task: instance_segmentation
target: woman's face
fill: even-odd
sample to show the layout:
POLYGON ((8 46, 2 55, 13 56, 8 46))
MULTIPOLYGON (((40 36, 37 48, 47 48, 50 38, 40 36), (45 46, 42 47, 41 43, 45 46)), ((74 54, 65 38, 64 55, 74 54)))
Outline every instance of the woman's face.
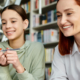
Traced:
POLYGON ((58 4, 57 5, 57 20, 58 18, 57 23, 60 29, 64 35, 64 36, 68 37, 69 36, 74 36, 78 34, 80 35, 80 6, 76 4, 78 3, 75 2, 75 0, 59 0, 58 4))
POLYGON ((25 30, 24 26, 24 22, 21 17, 17 12, 13 10, 8 9, 3 12, 1 17, 2 21, 2 28, 3 32, 8 39, 10 40, 14 40, 19 38, 23 38, 24 34, 24 28, 25 30))

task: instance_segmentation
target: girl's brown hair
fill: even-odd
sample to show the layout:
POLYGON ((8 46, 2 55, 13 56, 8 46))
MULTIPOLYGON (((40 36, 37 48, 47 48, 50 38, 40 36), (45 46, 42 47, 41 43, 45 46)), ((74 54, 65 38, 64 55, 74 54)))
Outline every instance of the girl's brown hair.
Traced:
MULTIPOLYGON (((72 51, 72 49, 74 42, 74 37, 73 36, 67 37, 66 38, 60 30, 59 35, 59 48, 58 46, 60 54, 63 55, 70 54, 70 51, 72 51)), ((75 0, 75 2, 78 3, 76 4, 80 6, 80 0, 75 0)), ((57 4, 58 2, 60 0, 57 0, 57 4)))
POLYGON ((10 5, 4 8, 1 12, 1 15, 5 10, 10 9, 16 11, 22 18, 23 20, 27 19, 27 16, 25 11, 21 6, 13 4, 14 5, 10 5))

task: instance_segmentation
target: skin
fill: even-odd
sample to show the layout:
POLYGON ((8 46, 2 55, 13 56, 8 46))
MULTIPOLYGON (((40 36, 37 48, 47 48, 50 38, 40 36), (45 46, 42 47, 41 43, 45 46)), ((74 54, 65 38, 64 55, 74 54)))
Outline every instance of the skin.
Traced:
POLYGON ((78 46, 79 52, 80 50, 80 6, 74 1, 76 0, 59 0, 58 4, 57 5, 57 16, 58 18, 57 23, 59 27, 59 28, 64 35, 64 36, 69 37, 70 36, 74 36, 76 42, 78 46), (67 28, 65 28, 63 27, 67 27, 65 26, 71 26, 67 28))
MULTIPOLYGON (((12 47, 14 49, 19 48, 25 43, 24 36, 24 31, 28 26, 28 20, 26 19, 23 21, 21 16, 15 11, 13 10, 8 9, 6 10, 2 13, 1 19, 2 17, 2 28, 3 32, 8 39, 9 39, 9 43, 10 47, 12 47), (11 15, 12 14, 14 15, 11 15)), ((0 53, 0 64, 4 66, 9 65, 7 64, 12 64, 14 68, 15 68, 18 73, 23 73, 25 69, 24 68, 20 62, 16 51, 11 51, 7 50, 4 54, 1 52, 0 53)))

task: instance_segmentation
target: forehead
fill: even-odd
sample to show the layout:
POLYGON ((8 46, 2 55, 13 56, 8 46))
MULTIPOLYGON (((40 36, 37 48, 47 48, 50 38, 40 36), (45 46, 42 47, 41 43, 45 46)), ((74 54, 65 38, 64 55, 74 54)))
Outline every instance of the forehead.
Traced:
POLYGON ((59 0, 57 6, 57 10, 63 11, 64 10, 69 8, 73 8, 71 9, 78 7, 77 2, 76 4, 75 0, 59 0))
POLYGON ((4 19, 10 18, 13 17, 19 18, 20 16, 17 12, 13 10, 8 9, 6 10, 2 13, 2 14, 1 18, 4 19))

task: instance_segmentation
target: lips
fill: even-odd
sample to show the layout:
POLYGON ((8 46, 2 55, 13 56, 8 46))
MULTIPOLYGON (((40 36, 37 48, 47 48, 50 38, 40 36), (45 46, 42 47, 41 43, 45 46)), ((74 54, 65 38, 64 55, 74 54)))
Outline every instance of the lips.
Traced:
POLYGON ((8 35, 11 35, 16 31, 14 30, 10 31, 6 31, 7 36, 8 35))
POLYGON ((66 29, 65 28, 73 27, 71 26, 66 26, 62 28, 66 29))
POLYGON ((63 29, 66 29, 72 27, 72 25, 67 25, 63 26, 63 29))

